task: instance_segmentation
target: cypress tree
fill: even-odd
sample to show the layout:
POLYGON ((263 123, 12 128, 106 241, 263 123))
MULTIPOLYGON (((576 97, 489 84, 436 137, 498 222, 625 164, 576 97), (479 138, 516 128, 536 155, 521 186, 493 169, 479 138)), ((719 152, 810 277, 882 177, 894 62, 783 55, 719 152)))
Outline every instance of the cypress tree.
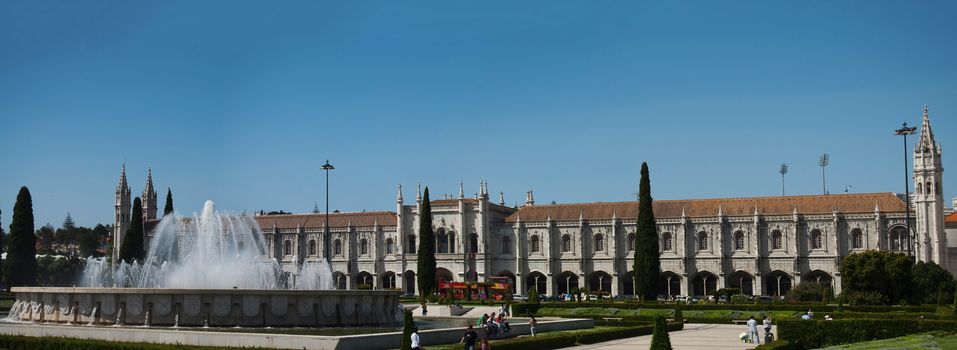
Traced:
POLYGON ((403 333, 400 344, 400 350, 411 350, 411 340, 412 328, 415 326, 411 310, 404 310, 404 324, 403 333))
POLYGON ((539 299, 538 295, 537 286, 536 287, 532 287, 528 292, 527 299, 528 302, 534 304, 539 304, 539 299))
POLYGON ((647 163, 643 162, 641 167, 639 189, 639 199, 635 250, 634 273, 636 277, 636 287, 635 294, 643 300, 654 300, 656 296, 656 284, 660 271, 660 256, 658 239, 652 204, 649 174, 647 163))
POLYGON ((672 348, 666 322, 663 316, 660 315, 656 317, 651 344, 650 346, 650 350, 672 350, 672 348))
POLYGON ((675 305, 674 315, 673 317, 675 320, 675 322, 683 323, 684 319, 682 310, 681 305, 682 301, 677 301, 675 305))
POLYGON ((166 197, 164 211, 163 217, 170 214, 174 211, 171 190, 169 187, 168 190, 166 197))
POLYGON ((13 212, 8 245, 4 277, 8 287, 17 286, 32 286, 36 284, 37 263, 36 258, 36 237, 34 233, 34 220, 31 194, 25 185, 19 191, 13 212))
POLYGON ((432 225, 432 217, 428 186, 424 191, 421 207, 419 214, 419 244, 417 254, 417 282, 419 286, 420 299, 425 298, 433 294, 435 289, 436 276, 435 240, 432 225))
POLYGON ((123 241, 120 248, 120 260, 132 263, 137 260, 142 260, 145 255, 144 249, 143 224, 143 214, 141 199, 137 196, 134 200, 132 211, 132 216, 129 227, 126 233, 123 237, 123 241))

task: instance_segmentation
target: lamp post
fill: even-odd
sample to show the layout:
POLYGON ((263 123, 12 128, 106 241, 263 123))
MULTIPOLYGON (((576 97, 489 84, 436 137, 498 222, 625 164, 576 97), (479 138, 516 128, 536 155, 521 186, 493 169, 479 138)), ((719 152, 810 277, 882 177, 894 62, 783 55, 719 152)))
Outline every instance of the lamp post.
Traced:
POLYGON ((785 175, 788 171, 788 165, 786 164, 781 164, 779 171, 782 177, 782 196, 785 196, 785 175))
POLYGON ((906 222, 908 242, 908 254, 913 257, 913 244, 914 238, 911 233, 910 202, 909 187, 908 172, 907 149, 907 135, 911 135, 915 133, 917 127, 908 127, 906 121, 900 129, 895 130, 895 135, 899 135, 903 136, 904 173, 905 185, 905 204, 906 222))
POLYGON ((330 164, 328 160, 326 160, 325 164, 321 166, 321 170, 325 170, 326 176, 326 187, 325 196, 326 204, 325 217, 325 221, 323 239, 324 253, 326 261, 331 261, 330 247, 329 226, 329 171, 335 169, 333 165, 330 164))

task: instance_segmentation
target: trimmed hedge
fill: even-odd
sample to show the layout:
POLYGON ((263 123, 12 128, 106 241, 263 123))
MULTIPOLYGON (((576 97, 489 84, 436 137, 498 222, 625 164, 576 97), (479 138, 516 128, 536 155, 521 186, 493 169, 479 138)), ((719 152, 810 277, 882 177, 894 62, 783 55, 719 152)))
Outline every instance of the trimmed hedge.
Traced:
POLYGON ((777 329, 780 339, 788 341, 796 349, 809 349, 842 344, 899 337, 911 334, 933 331, 957 332, 957 321, 931 320, 889 320, 867 319, 849 319, 845 320, 824 321, 804 320, 777 320, 777 329))
POLYGON ((114 342, 102 340, 80 339, 56 337, 34 337, 22 336, 0 335, 0 349, 9 350, 32 350, 36 349, 41 350, 234 350, 240 348, 214 347, 206 347, 171 344, 129 343, 121 342, 114 342))
POLYGON ((754 350, 788 350, 797 349, 795 346, 786 340, 775 340, 774 342, 762 344, 756 347, 754 350))
MULTIPOLYGON (((551 349, 574 346, 581 344, 592 344, 614 340, 653 334, 654 325, 646 325, 627 327, 616 327, 610 330, 606 329, 598 329, 574 333, 557 333, 557 334, 545 333, 550 336, 512 338, 500 340, 494 340, 490 342, 493 349, 500 350, 528 350, 551 349)), ((669 331, 675 331, 683 329, 683 323, 671 323, 667 325, 669 331)))
MULTIPOLYGON (((936 306, 846 306, 811 304, 783 304, 760 303, 756 304, 689 304, 681 306, 683 310, 722 310, 765 311, 771 310, 784 311, 805 311, 810 309, 816 313, 836 313, 840 307, 845 312, 880 313, 903 312, 913 313, 914 312, 933 313, 937 312, 936 306)), ((534 313, 541 307, 562 308, 599 307, 625 309, 673 309, 676 305, 661 303, 613 302, 548 302, 539 304, 521 303, 512 304, 513 315, 524 315, 530 312, 534 313)))

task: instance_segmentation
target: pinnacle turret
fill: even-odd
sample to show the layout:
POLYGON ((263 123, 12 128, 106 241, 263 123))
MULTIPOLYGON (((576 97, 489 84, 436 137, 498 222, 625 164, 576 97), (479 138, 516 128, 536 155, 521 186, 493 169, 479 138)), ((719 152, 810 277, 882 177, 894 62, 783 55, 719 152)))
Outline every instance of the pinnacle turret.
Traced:
POLYGON ((930 123, 928 109, 927 105, 924 105, 922 112, 922 122, 919 141, 917 146, 915 149, 915 153, 930 153, 936 150, 936 143, 930 123))

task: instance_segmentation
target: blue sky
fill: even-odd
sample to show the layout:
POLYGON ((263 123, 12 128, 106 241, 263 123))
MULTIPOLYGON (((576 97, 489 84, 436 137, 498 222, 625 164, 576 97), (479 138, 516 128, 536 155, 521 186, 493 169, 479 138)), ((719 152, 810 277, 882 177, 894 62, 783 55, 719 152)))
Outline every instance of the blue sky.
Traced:
MULTIPOLYGON (((918 125, 921 105, 929 104, 935 132, 944 149, 944 167, 957 166, 952 140, 957 141, 957 4, 945 1, 746 1, 578 2, 550 1, 321 2, 107 1, 5 1, 0 3, 0 200, 3 227, 7 229, 18 188, 24 184, 32 190, 37 224, 60 224, 68 211, 82 225, 111 222, 113 195, 121 164, 126 161, 133 192, 141 193, 150 165, 162 200, 171 186, 178 211, 197 212, 207 198, 232 211, 280 210, 306 212, 324 197, 320 165, 328 158, 337 168, 332 174, 332 210, 394 210, 395 186, 402 182, 411 201, 416 182, 430 186, 434 197, 456 192, 460 179, 471 196, 485 177, 493 193, 504 191, 508 204, 522 202, 525 190, 534 189, 538 203, 633 200, 642 160, 650 164, 655 199, 780 195, 779 164, 789 163, 788 194, 821 193, 820 153, 830 153, 827 181, 830 192, 903 192, 902 140, 892 133, 903 121, 918 125)), ((957 178, 951 170, 944 179, 946 202, 957 195, 957 178)))

